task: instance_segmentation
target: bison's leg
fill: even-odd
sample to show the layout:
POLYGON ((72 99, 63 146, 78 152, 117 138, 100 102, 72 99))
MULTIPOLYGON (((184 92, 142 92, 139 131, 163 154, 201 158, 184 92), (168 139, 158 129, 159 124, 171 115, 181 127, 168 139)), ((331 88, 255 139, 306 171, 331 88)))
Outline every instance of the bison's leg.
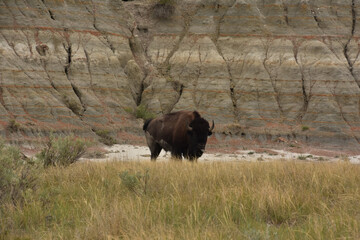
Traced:
POLYGON ((182 153, 178 151, 171 151, 171 157, 176 160, 182 160, 182 153))
POLYGON ((162 148, 155 140, 150 134, 151 133, 146 132, 146 138, 147 144, 151 152, 151 160, 153 161, 157 160, 156 159, 159 155, 162 149, 162 148))
POLYGON ((150 148, 151 154, 151 160, 153 161, 157 160, 156 159, 159 155, 162 149, 162 148, 158 143, 154 143, 152 147, 150 148))
POLYGON ((194 161, 197 162, 197 157, 193 154, 185 154, 184 157, 190 161, 194 161))

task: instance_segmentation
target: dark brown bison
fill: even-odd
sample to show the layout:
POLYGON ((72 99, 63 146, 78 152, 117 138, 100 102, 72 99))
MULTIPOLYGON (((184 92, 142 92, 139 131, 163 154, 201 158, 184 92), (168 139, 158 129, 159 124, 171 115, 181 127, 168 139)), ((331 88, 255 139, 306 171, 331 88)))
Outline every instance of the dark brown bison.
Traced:
POLYGON ((214 121, 212 121, 212 125, 210 128, 208 121, 201 117, 197 111, 177 111, 179 112, 170 113, 157 118, 148 120, 144 123, 143 128, 145 132, 146 140, 151 152, 151 160, 156 160, 162 149, 166 151, 170 151, 173 157, 180 159, 184 157, 190 160, 195 160, 200 157, 201 157, 205 149, 207 138, 211 135, 214 128, 214 121))

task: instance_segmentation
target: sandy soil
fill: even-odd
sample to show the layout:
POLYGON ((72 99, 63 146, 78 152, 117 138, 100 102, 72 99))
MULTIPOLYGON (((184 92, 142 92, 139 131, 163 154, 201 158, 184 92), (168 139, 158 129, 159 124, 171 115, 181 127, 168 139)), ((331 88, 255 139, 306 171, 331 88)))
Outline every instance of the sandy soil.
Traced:
MULTIPOLYGON (((360 164, 360 155, 348 156, 336 156, 316 155, 305 153, 296 153, 288 151, 272 149, 267 151, 260 151, 257 149, 252 150, 236 150, 231 153, 225 152, 218 152, 210 151, 206 153, 200 158, 199 157, 198 162, 203 162, 222 161, 227 162, 250 161, 264 161, 283 160, 306 161, 311 161, 315 162, 328 161, 332 162, 339 161, 348 161, 355 164, 360 164)), ((122 144, 121 145, 117 144, 110 147, 105 147, 106 153, 102 158, 83 159, 83 160, 98 161, 150 161, 150 152, 148 147, 122 144)), ((171 153, 162 151, 156 161, 167 161, 171 160, 171 153)))

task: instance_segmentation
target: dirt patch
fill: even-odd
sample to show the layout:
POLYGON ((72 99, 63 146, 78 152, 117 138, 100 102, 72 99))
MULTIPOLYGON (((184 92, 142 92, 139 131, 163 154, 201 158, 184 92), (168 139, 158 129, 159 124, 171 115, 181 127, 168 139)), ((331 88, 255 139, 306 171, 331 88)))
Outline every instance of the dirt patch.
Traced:
MULTIPOLYGON (((281 138, 272 140, 262 141, 255 139, 248 139, 240 137, 229 137, 221 135, 213 135, 208 139, 208 143, 206 147, 206 153, 198 160, 199 162, 216 161, 269 161, 278 160, 315 161, 348 161, 352 163, 360 163, 360 149, 345 148, 341 146, 330 146, 309 144, 296 140, 290 140, 281 138)), ((150 152, 146 144, 145 137, 141 135, 136 135, 126 132, 119 132, 117 137, 122 140, 119 144, 108 147, 102 147, 106 154, 101 158, 95 158, 87 157, 83 159, 98 161, 110 160, 129 161, 150 161, 150 152)), ((169 161, 172 154, 162 151, 157 161, 169 161)))
MULTIPOLYGON (((347 161, 356 164, 360 164, 360 155, 348 156, 334 156, 336 157, 320 155, 304 152, 299 153, 282 150, 274 149, 257 148, 245 150, 236 150, 230 153, 227 151, 223 152, 209 151, 205 152, 202 157, 198 159, 198 162, 208 162, 219 161, 228 162, 251 161, 253 162, 258 161, 265 161, 263 162, 278 160, 308 161, 314 162, 317 161, 328 161, 332 162, 337 161, 347 161)), ((81 160, 100 161, 150 161, 150 152, 147 146, 140 146, 121 144, 112 146, 103 148, 107 151, 104 158, 84 158, 81 160)), ((162 151, 156 161, 171 161, 171 154, 167 152, 162 151)))

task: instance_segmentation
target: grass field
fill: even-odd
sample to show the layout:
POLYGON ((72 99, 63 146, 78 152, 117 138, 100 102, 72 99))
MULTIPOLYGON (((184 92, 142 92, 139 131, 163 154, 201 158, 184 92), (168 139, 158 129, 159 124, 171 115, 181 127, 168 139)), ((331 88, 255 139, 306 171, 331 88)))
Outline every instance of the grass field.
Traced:
POLYGON ((15 206, 11 203, 0 205, 0 239, 360 239, 360 166, 346 163, 313 163, 277 161, 273 162, 209 163, 194 163, 182 162, 152 163, 111 162, 103 163, 77 163, 65 168, 53 167, 42 170, 36 190, 26 192, 24 203, 15 206))

